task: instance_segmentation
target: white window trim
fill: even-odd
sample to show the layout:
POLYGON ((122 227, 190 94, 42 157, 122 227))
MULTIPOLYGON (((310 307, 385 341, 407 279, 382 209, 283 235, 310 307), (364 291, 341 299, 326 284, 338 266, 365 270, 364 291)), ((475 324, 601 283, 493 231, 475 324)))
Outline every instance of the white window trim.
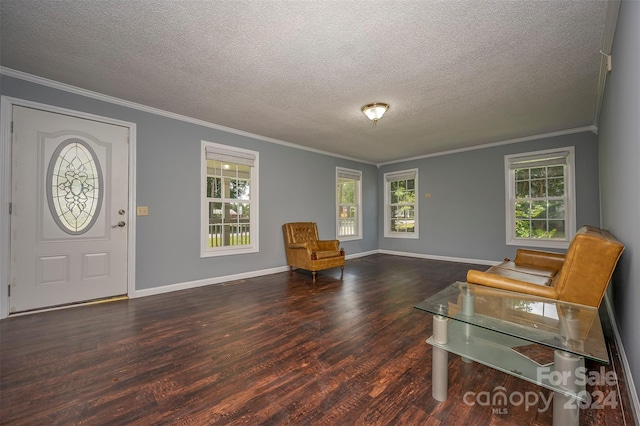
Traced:
POLYGON ((506 234, 506 244, 510 245, 534 247, 564 249, 568 248, 571 241, 575 235, 576 229, 576 214, 575 199, 576 195, 575 186, 575 150, 573 146, 523 153, 505 155, 504 159, 505 177, 505 200, 506 234), (566 232, 565 239, 557 241, 531 238, 515 238, 515 214, 513 210, 513 205, 515 196, 510 165, 513 160, 520 157, 539 156, 557 153, 558 154, 568 152, 567 159, 567 173, 565 177, 565 186, 567 193, 567 203, 565 207, 567 211, 565 227, 566 232))
MULTIPOLYGON (((362 171, 358 170, 349 169, 341 167, 336 167, 336 192, 339 180, 339 176, 341 172, 349 174, 358 175, 359 184, 360 188, 357 192, 357 197, 356 201, 357 209, 357 235, 342 236, 339 234, 340 222, 338 216, 336 216, 336 239, 343 241, 359 240, 363 238, 363 231, 362 220, 363 216, 362 211, 362 171)), ((336 193, 336 215, 340 207, 339 206, 338 199, 336 193)))
POLYGON ((259 184, 258 180, 259 172, 259 152, 206 141, 201 141, 201 172, 200 176, 201 186, 201 224, 200 233, 201 237, 200 248, 200 257, 209 257, 244 254, 259 252, 259 184), (207 187, 207 154, 206 156, 207 147, 217 150, 224 153, 236 153, 240 156, 243 156, 255 158, 251 176, 251 225, 250 238, 251 244, 244 246, 219 247, 213 248, 208 247, 208 229, 209 223, 208 203, 206 195, 207 187))
POLYGON ((418 168, 385 173, 383 177, 384 193, 384 238, 390 238, 419 239, 419 188, 418 186, 419 178, 418 168), (415 221, 413 233, 393 232, 390 229, 390 224, 391 220, 390 215, 390 185, 388 178, 397 175, 405 175, 408 174, 415 174, 415 200, 414 213, 415 221))

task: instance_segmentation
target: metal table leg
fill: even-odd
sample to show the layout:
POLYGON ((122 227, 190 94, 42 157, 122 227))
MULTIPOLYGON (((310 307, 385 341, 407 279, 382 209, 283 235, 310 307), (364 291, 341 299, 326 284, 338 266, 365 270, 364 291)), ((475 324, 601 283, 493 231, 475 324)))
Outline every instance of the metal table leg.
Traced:
MULTIPOLYGON (((432 354, 432 395, 435 400, 440 401, 446 401, 448 393, 448 351, 434 346, 432 354)), ((443 344, 448 344, 448 334, 447 329, 448 319, 439 315, 434 315, 433 320, 433 338, 436 343, 443 344)))
MULTIPOLYGON (((581 357, 557 349, 554 353, 554 370, 559 373, 562 381, 560 385, 562 388, 576 392, 578 388, 577 383, 577 374, 578 369, 581 365, 581 357)), ((576 398, 564 395, 554 391, 553 400, 553 426, 579 426, 579 402, 576 398)))

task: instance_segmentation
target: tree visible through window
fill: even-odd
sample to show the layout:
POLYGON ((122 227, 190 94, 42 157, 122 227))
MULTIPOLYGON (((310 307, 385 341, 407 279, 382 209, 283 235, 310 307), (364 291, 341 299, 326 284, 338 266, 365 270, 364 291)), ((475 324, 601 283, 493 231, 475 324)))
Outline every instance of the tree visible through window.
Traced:
POLYGON ((516 193, 515 210, 516 219, 515 226, 516 238, 556 238, 565 239, 565 211, 566 197, 564 185, 564 164, 554 166, 547 166, 515 169, 515 189, 516 193))
POLYGON ((558 151, 547 151, 506 157, 509 184, 508 197, 510 208, 510 215, 508 237, 511 236, 511 242, 515 243, 519 240, 535 240, 541 242, 569 242, 573 222, 572 191, 572 161, 573 151, 568 149, 558 151))
POLYGON ((417 207, 416 197, 417 191, 417 170, 410 170, 408 171, 389 173, 385 174, 385 182, 386 186, 385 195, 385 203, 386 207, 385 216, 385 236, 397 236, 411 238, 418 238, 417 207))

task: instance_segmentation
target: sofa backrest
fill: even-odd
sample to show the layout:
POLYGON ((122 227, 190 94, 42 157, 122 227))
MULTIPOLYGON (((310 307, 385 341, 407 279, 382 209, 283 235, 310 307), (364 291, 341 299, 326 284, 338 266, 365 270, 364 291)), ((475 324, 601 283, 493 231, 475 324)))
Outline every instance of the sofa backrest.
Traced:
POLYGON ((610 232, 591 226, 583 226, 578 230, 567 251, 563 267, 556 276, 551 284, 556 290, 560 300, 597 307, 599 306, 624 247, 610 232))

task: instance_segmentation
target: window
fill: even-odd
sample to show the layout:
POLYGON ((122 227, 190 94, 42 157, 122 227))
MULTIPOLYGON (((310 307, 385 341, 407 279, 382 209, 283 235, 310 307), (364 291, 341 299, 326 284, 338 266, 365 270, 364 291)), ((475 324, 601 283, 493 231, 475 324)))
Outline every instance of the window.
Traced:
POLYGON ((337 192, 337 237, 343 240, 362 239, 362 231, 361 188, 362 172, 360 171, 341 168, 336 168, 337 192))
POLYGON ((384 177, 385 183, 385 237, 418 238, 418 205, 416 196, 418 193, 418 169, 409 170, 389 173, 385 173, 384 177))
POLYGON ((505 156, 507 221, 507 244, 557 248, 567 248, 574 234, 575 220, 574 195, 574 147, 560 149, 505 156))
POLYGON ((202 257, 258 252, 258 152, 202 141, 202 232, 201 253, 202 257))

